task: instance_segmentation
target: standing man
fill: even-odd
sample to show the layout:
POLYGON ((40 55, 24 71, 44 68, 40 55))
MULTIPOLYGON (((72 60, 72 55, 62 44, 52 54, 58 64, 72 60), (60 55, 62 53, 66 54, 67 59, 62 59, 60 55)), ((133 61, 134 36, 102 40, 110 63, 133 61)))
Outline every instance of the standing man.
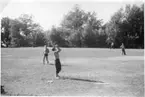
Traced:
POLYGON ((43 59, 43 63, 45 66, 45 60, 46 58, 47 64, 49 63, 48 58, 48 56, 49 50, 46 44, 44 47, 44 51, 43 56, 44 54, 43 59))
POLYGON ((114 44, 112 41, 111 46, 111 50, 113 48, 114 44))
POLYGON ((124 43, 123 45, 123 42, 121 46, 120 46, 122 50, 122 55, 126 55, 124 43))
POLYGON ((56 77, 58 80, 59 76, 60 75, 58 75, 61 70, 61 65, 59 57, 59 53, 61 50, 57 44, 55 44, 55 45, 52 49, 53 52, 54 50, 55 61, 56 73, 56 77))

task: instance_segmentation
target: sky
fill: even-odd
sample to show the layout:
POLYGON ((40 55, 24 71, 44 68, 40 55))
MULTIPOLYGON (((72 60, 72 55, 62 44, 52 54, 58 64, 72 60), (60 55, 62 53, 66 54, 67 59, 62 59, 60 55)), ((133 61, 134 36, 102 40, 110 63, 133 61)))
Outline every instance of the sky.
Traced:
POLYGON ((73 8, 75 4, 78 4, 82 10, 83 9, 86 12, 91 11, 89 12, 93 12, 93 11, 97 13, 97 18, 99 19, 103 19, 104 24, 105 23, 108 22, 113 14, 122 7, 125 7, 126 4, 141 4, 141 0, 117 0, 119 1, 113 0, 92 0, 55 0, 51 1, 53 0, 2 0, 4 1, 0 1, 0 17, 3 18, 1 17, 17 18, 22 14, 29 14, 33 16, 33 18, 34 22, 39 23, 45 31, 46 30, 51 29, 51 28, 53 25, 57 27, 58 26, 59 26, 65 14, 66 14, 73 8))

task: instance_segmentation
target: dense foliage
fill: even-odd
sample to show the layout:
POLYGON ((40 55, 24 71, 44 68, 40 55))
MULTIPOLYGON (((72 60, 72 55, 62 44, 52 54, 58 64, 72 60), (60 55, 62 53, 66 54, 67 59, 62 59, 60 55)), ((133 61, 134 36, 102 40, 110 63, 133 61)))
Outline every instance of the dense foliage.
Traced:
POLYGON ((57 27, 53 26, 51 30, 47 31, 43 31, 43 30, 39 24, 35 23, 34 22, 32 16, 30 16, 26 14, 21 15, 19 18, 15 19, 11 19, 7 17, 2 18, 1 23, 1 37, 2 43, 6 44, 7 47, 15 47, 42 46, 46 44, 50 45, 51 47, 52 43, 56 43, 63 47, 109 47, 112 42, 114 43, 114 47, 118 48, 119 46, 120 48, 121 43, 124 43, 127 48, 144 48, 144 4, 140 5, 142 6, 130 5, 126 5, 125 9, 121 8, 111 17, 110 21, 103 25, 103 20, 97 18, 96 13, 94 12, 86 12, 83 10, 77 5, 75 5, 73 9, 65 15, 61 23, 60 27, 57 27))

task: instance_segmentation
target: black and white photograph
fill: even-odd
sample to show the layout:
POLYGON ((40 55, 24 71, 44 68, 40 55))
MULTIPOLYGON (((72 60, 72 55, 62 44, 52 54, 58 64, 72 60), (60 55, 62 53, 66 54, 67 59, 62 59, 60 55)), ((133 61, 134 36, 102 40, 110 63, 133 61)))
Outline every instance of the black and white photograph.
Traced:
POLYGON ((84 96, 107 97, 144 97, 144 0, 0 0, 0 17, 1 25, 0 24, 1 37, 1 96, 84 96))

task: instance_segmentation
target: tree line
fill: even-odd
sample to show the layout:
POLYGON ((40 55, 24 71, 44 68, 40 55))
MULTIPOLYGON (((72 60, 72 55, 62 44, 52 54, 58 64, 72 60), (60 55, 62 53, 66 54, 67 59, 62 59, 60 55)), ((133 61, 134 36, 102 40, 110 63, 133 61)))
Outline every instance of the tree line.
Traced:
POLYGON ((135 5, 128 5, 127 4, 125 8, 121 8, 116 12, 114 14, 111 18, 110 21, 105 24, 103 24, 103 20, 97 18, 96 12, 86 12, 79 7, 79 5, 75 5, 73 9, 64 16, 62 21, 61 22, 60 27, 57 27, 53 26, 51 30, 44 31, 41 26, 33 21, 33 16, 26 14, 21 15, 19 18, 14 19, 8 18, 10 17, 5 17, 1 19, 1 39, 2 43, 6 45, 8 47, 30 47, 43 46, 46 44, 50 46, 54 43, 56 43, 62 47, 104 47, 109 47, 112 42, 114 43, 114 47, 116 48, 120 47, 121 43, 124 43, 127 48, 144 48, 144 4, 138 6, 134 4, 135 5))

